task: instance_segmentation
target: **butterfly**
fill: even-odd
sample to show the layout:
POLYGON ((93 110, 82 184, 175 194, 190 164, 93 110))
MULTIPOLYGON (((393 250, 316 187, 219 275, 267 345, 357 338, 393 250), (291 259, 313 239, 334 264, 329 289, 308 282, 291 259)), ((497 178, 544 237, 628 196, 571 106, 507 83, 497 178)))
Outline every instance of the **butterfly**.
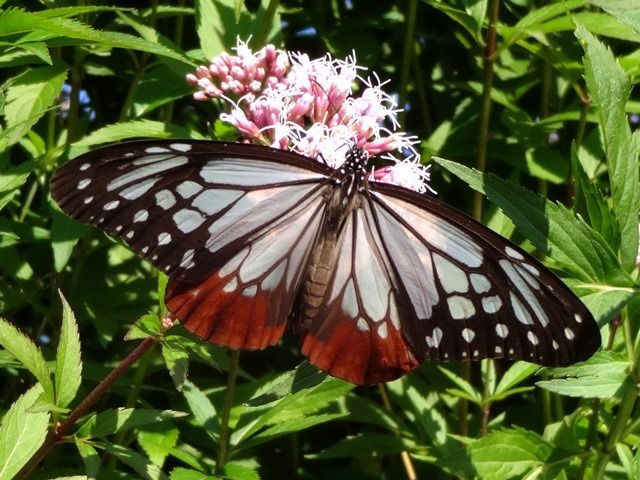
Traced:
POLYGON ((590 312, 562 281, 525 251, 459 211, 428 196, 394 185, 370 180, 365 168, 367 154, 358 148, 349 149, 343 165, 337 169, 295 153, 256 145, 208 141, 144 140, 118 144, 88 152, 61 166, 51 178, 51 195, 66 214, 118 237, 169 277, 164 300, 168 309, 189 331, 213 343, 236 349, 261 349, 279 342, 289 322, 300 339, 302 353, 313 364, 330 375, 358 384, 373 384, 392 380, 410 372, 426 360, 458 360, 492 358, 520 359, 548 366, 563 366, 589 358, 600 345, 600 332, 590 312))

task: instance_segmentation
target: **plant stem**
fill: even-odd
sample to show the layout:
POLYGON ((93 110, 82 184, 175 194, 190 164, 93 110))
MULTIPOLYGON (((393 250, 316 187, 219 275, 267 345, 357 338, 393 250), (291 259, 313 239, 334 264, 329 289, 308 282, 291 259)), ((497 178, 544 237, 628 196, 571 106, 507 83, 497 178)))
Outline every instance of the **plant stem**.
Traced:
MULTIPOLYGON (((398 94, 400 107, 402 108, 406 102, 409 79, 410 68, 415 52, 414 40, 417 8, 417 0, 409 0, 407 4, 407 10, 405 18, 405 32, 403 49, 401 66, 399 87, 398 94)), ((399 112, 398 120, 402 125, 404 122, 404 112, 399 112)))
MULTIPOLYGON (((496 47, 496 34, 500 1, 498 0, 490 0, 488 7, 489 24, 487 34, 484 61, 483 84, 483 89, 482 93, 478 144, 477 147, 475 168, 481 172, 486 171, 486 154, 488 142, 491 108, 491 92, 493 84, 493 67, 495 59, 496 47)), ((483 201, 483 195, 479 192, 474 192, 473 215, 476 220, 480 220, 482 215, 483 201)))
POLYGON ((17 474, 14 480, 20 480, 27 479, 33 471, 47 455, 63 438, 72 428, 80 417, 86 413, 104 394, 143 354, 158 342, 154 337, 149 337, 144 340, 107 375, 81 402, 70 414, 64 422, 57 425, 47 438, 41 447, 17 474))
MULTIPOLYGON (((407 451, 403 451, 401 454, 401 458, 408 480, 417 480, 417 475, 415 471, 411 457, 407 451)), ((390 412, 392 411, 392 407, 384 384, 379 384, 378 387, 382 400, 384 406, 386 410, 390 412)))
POLYGON ((231 350, 230 357, 230 361, 226 389, 223 402, 223 407, 221 415, 221 422, 220 439, 215 471, 217 475, 223 474, 229 456, 229 439, 230 435, 229 424, 231 410, 233 406, 236 382, 239 365, 240 350, 231 350))
MULTIPOLYGON (((615 449, 617 443, 623 440, 627 429, 627 424, 631 416, 636 404, 638 396, 638 391, 637 386, 640 381, 640 348, 635 344, 635 350, 629 352, 633 359, 632 366, 629 373, 633 387, 631 387, 623 394, 617 413, 602 450, 599 455, 594 470, 594 479, 598 480, 604 478, 605 469, 615 449)), ((626 314, 622 321, 624 329, 629 323, 629 319, 626 314)), ((631 332, 625 328, 625 333, 628 337, 631 332)))

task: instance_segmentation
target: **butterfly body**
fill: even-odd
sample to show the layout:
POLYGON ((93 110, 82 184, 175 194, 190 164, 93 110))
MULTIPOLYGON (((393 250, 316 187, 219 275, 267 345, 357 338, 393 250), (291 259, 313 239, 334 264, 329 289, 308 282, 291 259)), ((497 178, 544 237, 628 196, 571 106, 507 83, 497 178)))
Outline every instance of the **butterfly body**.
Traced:
POLYGON ((191 331, 210 342, 235 348, 260 349, 278 343, 290 321, 300 338, 302 352, 315 365, 333 375, 355 383, 368 384, 391 380, 416 368, 422 361, 491 358, 523 359, 546 365, 565 365, 588 358, 600 344, 599 330, 588 310, 560 280, 526 252, 460 212, 436 200, 400 187, 368 180, 365 153, 355 147, 348 152, 344 165, 336 169, 294 153, 253 145, 198 141, 153 140, 125 143, 86 153, 61 167, 52 177, 51 194, 66 213, 115 235, 169 276, 165 297, 167 308, 191 331))

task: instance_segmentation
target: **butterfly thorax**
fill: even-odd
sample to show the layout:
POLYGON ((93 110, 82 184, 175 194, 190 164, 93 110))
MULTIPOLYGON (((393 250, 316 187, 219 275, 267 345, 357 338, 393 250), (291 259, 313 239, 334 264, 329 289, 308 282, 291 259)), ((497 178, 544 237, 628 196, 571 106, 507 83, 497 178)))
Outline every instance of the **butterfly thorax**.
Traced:
POLYGON ((344 227, 344 223, 354 209, 359 208, 360 194, 367 185, 366 164, 369 155, 362 149, 355 147, 349 150, 346 155, 345 161, 341 167, 335 171, 334 177, 335 187, 331 192, 326 211, 325 223, 320 236, 313 250, 304 289, 305 304, 302 321, 302 329, 315 318, 327 292, 329 282, 334 269, 341 239, 340 235, 344 227))

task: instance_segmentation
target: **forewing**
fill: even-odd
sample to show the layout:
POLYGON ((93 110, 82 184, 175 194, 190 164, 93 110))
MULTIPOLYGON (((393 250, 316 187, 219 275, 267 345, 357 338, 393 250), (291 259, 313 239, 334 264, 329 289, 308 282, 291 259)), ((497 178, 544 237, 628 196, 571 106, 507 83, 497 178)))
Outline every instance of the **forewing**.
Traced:
POLYGON ((332 273, 323 300, 313 318, 300 318, 297 330, 301 336, 302 352, 316 366, 334 376, 358 384, 373 384, 391 380, 407 373, 419 365, 419 359, 415 357, 405 340, 401 331, 401 319, 411 315, 411 310, 407 308, 405 295, 397 288, 395 274, 375 228, 371 222, 372 216, 362 209, 356 209, 348 217, 336 244, 336 253, 330 266, 332 273))
POLYGON ((203 141, 140 141, 120 144, 92 151, 65 164, 52 176, 51 193, 62 209, 72 217, 96 226, 123 240, 137 252, 170 276, 191 281, 204 279, 248 244, 270 224, 288 213, 298 205, 318 195, 326 186, 329 168, 295 154, 260 146, 203 141))
POLYGON ((591 314, 581 301, 552 273, 528 253, 462 213, 430 198, 388 185, 372 184, 369 193, 379 233, 402 288, 410 302, 414 314, 401 319, 401 328, 415 355, 421 358, 448 360, 457 359, 505 358, 526 360, 549 366, 566 365, 589 358, 600 345, 599 330, 591 314))

